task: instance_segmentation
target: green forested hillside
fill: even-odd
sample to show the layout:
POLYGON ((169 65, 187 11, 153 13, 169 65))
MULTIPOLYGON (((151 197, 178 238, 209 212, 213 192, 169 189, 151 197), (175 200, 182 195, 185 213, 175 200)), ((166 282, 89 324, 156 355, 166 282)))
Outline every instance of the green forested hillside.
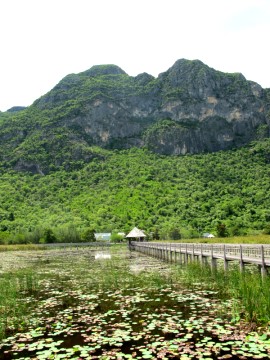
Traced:
POLYGON ((50 229, 59 241, 71 241, 84 239, 88 229, 99 231, 127 231, 135 225, 156 236, 174 238, 181 233, 182 237, 194 236, 207 231, 216 233, 217 225, 221 223, 225 225, 229 235, 250 234, 269 230, 270 218, 270 139, 259 142, 255 142, 246 147, 232 151, 223 151, 211 154, 189 155, 178 157, 156 155, 144 149, 135 149, 115 151, 93 148, 93 153, 99 154, 80 169, 69 172, 61 170, 46 175, 14 172, 2 172, 0 184, 0 241, 28 241, 39 242, 50 229))

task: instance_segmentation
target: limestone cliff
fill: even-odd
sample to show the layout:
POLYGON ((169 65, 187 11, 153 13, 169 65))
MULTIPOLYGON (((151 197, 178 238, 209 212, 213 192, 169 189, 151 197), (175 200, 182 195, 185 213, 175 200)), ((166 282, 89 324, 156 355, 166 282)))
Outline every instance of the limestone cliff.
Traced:
POLYGON ((226 74, 210 68, 200 61, 192 61, 180 59, 169 70, 159 75, 157 79, 145 73, 133 78, 128 76, 124 71, 115 66, 96 66, 79 75, 70 75, 58 84, 53 91, 36 102, 36 106, 41 109, 48 108, 55 109, 59 103, 64 105, 76 99, 81 102, 81 106, 76 106, 76 111, 62 118, 60 123, 64 126, 76 126, 79 132, 85 135, 88 143, 110 148, 124 148, 134 146, 146 146, 160 153, 175 154, 196 153, 206 151, 214 151, 240 146, 255 138, 261 125, 268 126, 269 122, 267 115, 265 99, 265 92, 258 84, 246 80, 242 74, 226 74), (164 120, 172 120, 171 124, 160 130, 158 124, 164 120), (83 96, 75 97, 83 91, 83 96))
POLYGON ((32 106, 16 114, 11 118, 0 120, 0 141, 6 143, 9 151, 0 152, 1 160, 21 169, 23 163, 31 170, 33 161, 38 172, 47 171, 51 168, 57 167, 68 161, 76 160, 89 161, 93 155, 93 145, 109 149, 119 149, 144 146, 158 153, 178 155, 192 153, 210 152, 241 146, 256 138, 269 137, 270 105, 269 89, 262 89, 260 85, 246 80, 242 74, 228 74, 217 71, 197 60, 193 61, 181 59, 165 72, 160 74, 157 78, 145 73, 132 78, 116 65, 105 65, 95 66, 82 73, 68 75, 47 94, 36 100, 32 106), (28 155, 32 144, 32 156, 28 155), (50 158, 50 166, 45 163, 50 158), (61 154, 65 147, 65 154, 61 154))

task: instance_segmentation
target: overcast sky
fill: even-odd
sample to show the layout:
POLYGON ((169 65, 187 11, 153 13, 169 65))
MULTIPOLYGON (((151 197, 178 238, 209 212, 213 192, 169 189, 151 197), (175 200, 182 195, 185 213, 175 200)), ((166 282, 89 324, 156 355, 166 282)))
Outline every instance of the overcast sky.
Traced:
POLYGON ((269 47, 270 25, 270 0, 0 0, 0 44, 1 48, 0 63, 0 110, 4 111, 15 105, 27 106, 57 84, 67 74, 80 72, 98 64, 116 64, 130 75, 135 76, 143 71, 155 76, 171 67, 178 58, 199 59, 211 67, 224 72, 241 72, 249 80, 257 81, 262 87, 270 87, 270 54, 269 47))

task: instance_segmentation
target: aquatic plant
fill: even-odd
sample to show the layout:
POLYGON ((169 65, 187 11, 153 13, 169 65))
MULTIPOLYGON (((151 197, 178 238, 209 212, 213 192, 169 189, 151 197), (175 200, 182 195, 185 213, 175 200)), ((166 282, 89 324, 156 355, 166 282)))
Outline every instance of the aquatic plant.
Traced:
MULTIPOLYGON (((214 283, 214 275, 207 268, 204 274, 193 264, 194 271, 188 282, 184 275, 185 270, 148 257, 128 252, 122 248, 113 251, 111 259, 95 260, 95 253, 89 249, 67 251, 31 252, 30 270, 19 270, 5 275, 7 280, 16 285, 16 299, 26 303, 24 325, 14 323, 13 332, 7 332, 4 339, 0 342, 0 359, 102 359, 226 359, 241 359, 245 356, 266 360, 270 353, 270 331, 261 334, 248 332, 236 322, 232 323, 230 319, 234 316, 234 302, 226 296, 220 299, 218 286, 214 283), (211 281, 207 280, 207 276, 211 276, 211 281), (30 279, 32 270, 34 277, 30 279)), ((224 295, 229 295, 225 290, 224 295)))

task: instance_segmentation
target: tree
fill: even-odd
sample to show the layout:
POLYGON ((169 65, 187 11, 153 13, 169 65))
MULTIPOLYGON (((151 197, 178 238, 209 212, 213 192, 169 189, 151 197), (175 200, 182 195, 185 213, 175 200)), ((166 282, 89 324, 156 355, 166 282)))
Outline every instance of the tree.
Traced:
POLYGON ((160 236, 158 228, 155 228, 152 234, 152 239, 155 240, 160 240, 160 236))
POLYGON ((57 241, 57 239, 55 235, 51 229, 45 229, 44 234, 44 239, 45 243, 53 243, 57 241))
POLYGON ((228 235, 227 228, 225 224, 221 223, 220 222, 217 226, 216 231, 217 229, 217 236, 220 237, 227 237, 228 235))
POLYGON ((269 235, 270 233, 270 224, 267 224, 264 229, 263 232, 265 234, 269 235))
POLYGON ((86 242, 95 242, 96 240, 95 235, 95 231, 96 230, 90 228, 86 229, 82 236, 82 239, 86 242))
POLYGON ((169 234, 169 238, 173 240, 177 240, 181 239, 181 234, 179 229, 177 228, 172 228, 171 230, 170 228, 169 234))

